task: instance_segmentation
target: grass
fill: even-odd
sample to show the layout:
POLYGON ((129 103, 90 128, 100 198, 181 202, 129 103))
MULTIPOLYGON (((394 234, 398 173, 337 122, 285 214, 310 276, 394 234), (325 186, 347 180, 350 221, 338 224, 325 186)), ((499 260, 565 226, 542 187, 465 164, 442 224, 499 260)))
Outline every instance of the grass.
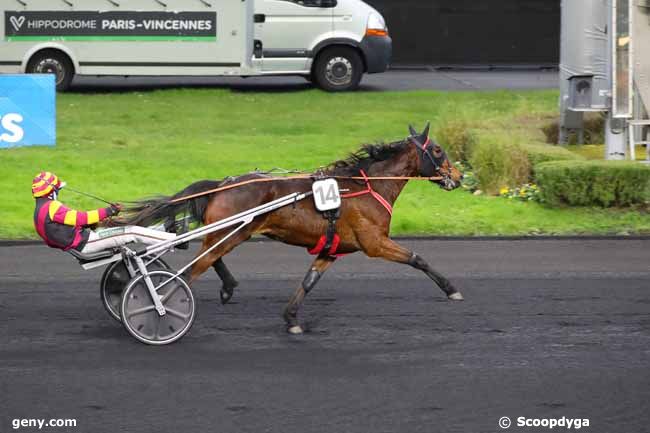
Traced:
MULTIPOLYGON (((29 190, 33 175, 42 170, 53 171, 75 188, 120 202, 159 193, 174 193, 195 180, 243 173, 258 168, 266 169, 276 167, 310 169, 343 157, 364 142, 401 139, 406 136, 408 122, 420 129, 430 119, 434 131, 450 120, 464 119, 480 133, 497 139, 543 143, 545 137, 538 126, 557 114, 557 91, 513 92, 509 91, 448 93, 428 91, 393 93, 365 93, 329 94, 314 90, 283 94, 237 92, 221 89, 174 89, 148 92, 84 94, 63 94, 58 96, 58 145, 54 147, 8 149, 0 151, 0 190, 3 196, 0 238, 36 238, 32 223, 33 203, 29 190)), ((512 202, 502 198, 476 197, 460 190, 447 193, 430 184, 412 182, 398 201, 392 227, 394 234, 468 235, 550 233, 558 234, 591 233, 650 232, 650 218, 635 210, 552 209, 533 203, 512 202)), ((68 192, 61 197, 69 206, 92 209, 100 204, 68 192)))

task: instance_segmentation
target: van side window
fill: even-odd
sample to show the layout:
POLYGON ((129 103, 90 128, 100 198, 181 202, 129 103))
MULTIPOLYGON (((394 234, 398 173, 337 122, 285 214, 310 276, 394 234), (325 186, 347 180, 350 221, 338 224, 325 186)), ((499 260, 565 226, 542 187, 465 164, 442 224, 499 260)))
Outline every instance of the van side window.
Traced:
POLYGON ((337 6, 337 0, 279 0, 281 1, 285 1, 297 4, 298 5, 306 7, 310 7, 331 8, 337 6))

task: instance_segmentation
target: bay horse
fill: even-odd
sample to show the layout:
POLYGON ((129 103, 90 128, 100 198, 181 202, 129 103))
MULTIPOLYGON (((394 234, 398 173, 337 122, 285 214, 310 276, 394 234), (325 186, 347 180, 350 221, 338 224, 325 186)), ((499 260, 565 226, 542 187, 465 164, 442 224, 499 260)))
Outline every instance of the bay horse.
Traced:
MULTIPOLYGON (((373 180, 372 177, 439 177, 439 185, 448 191, 459 187, 462 174, 452 164, 441 147, 429 138, 429 124, 420 134, 409 125, 410 134, 407 139, 386 144, 366 144, 346 159, 337 161, 324 168, 318 175, 336 176, 340 189, 352 191, 342 200, 339 217, 335 224, 338 246, 320 253, 313 261, 302 283, 290 299, 283 312, 288 332, 298 334, 304 332, 298 321, 298 312, 306 296, 339 255, 363 251, 368 257, 379 258, 409 265, 424 272, 451 300, 460 301, 464 298, 448 279, 429 266, 423 258, 388 238, 393 205, 409 179, 373 180), (371 177, 368 181, 347 178, 361 175, 371 177)), ((206 225, 294 192, 311 191, 312 178, 275 178, 269 181, 245 184, 234 188, 193 198, 179 203, 173 200, 230 184, 271 177, 260 173, 250 173, 244 175, 219 181, 204 180, 193 184, 171 197, 160 197, 139 201, 129 208, 121 224, 146 225, 175 216, 188 207, 192 217, 206 225)), ((309 248, 322 243, 329 223, 315 207, 313 200, 306 199, 255 218, 251 223, 193 265, 190 270, 189 279, 190 284, 212 266, 224 283, 219 296, 224 304, 230 299, 238 283, 221 258, 254 234, 260 234, 287 244, 309 248)), ((227 234, 227 230, 206 235, 200 252, 205 251, 227 234)))

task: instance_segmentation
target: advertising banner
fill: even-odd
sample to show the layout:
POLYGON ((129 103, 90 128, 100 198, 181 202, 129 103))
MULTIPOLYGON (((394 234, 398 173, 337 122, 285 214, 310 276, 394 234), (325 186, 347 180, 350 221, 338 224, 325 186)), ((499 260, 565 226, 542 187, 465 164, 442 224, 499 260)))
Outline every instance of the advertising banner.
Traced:
POLYGON ((177 40, 192 41, 215 41, 217 33, 216 20, 216 12, 170 12, 148 11, 30 11, 5 11, 5 41, 37 41, 48 40, 71 41, 173 41, 177 40))
POLYGON ((12 147, 38 145, 55 145, 56 135, 55 77, 51 74, 38 74, 36 75, 0 75, 0 149, 12 147))

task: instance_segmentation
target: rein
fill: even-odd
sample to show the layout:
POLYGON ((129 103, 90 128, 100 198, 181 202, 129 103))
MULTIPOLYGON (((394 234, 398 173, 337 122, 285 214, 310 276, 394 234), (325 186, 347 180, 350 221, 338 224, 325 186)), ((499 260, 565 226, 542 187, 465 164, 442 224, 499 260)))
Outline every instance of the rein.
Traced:
MULTIPOLYGON (((254 183, 277 181, 281 180, 304 179, 309 179, 313 177, 313 175, 297 175, 299 176, 277 177, 255 179, 251 179, 224 186, 174 199, 168 202, 171 204, 219 192, 254 183)), ((364 180, 368 186, 370 180, 420 180, 437 181, 444 180, 444 177, 436 176, 431 177, 411 176, 366 176, 363 172, 364 176, 339 176, 335 175, 329 177, 337 179, 358 180, 364 180)), ((342 196, 346 198, 351 194, 346 194, 342 196)), ((369 190, 359 191, 364 194, 369 190)), ((358 193, 350 193, 354 194, 358 193)))

